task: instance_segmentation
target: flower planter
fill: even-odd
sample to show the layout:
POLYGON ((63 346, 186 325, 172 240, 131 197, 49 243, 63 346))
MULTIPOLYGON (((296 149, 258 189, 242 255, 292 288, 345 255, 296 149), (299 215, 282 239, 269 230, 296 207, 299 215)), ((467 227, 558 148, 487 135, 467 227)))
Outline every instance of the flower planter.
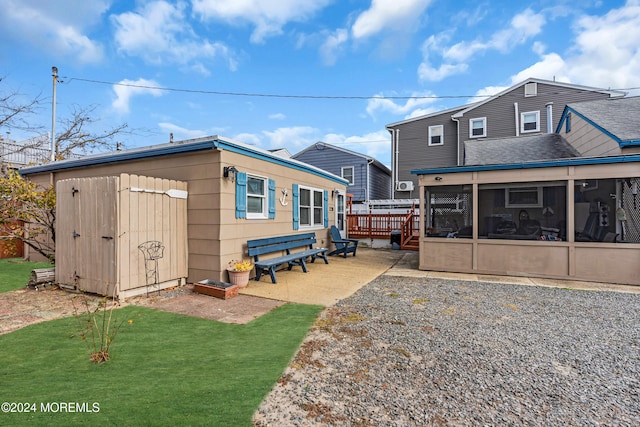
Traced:
POLYGON ((233 297, 237 295, 239 287, 235 285, 228 283, 220 282, 207 279, 199 282, 194 285, 194 292, 211 296, 222 299, 228 299, 233 297))
POLYGON ((249 280, 250 270, 246 271, 236 271, 228 269, 229 281, 231 284, 236 285, 241 288, 247 287, 249 280))

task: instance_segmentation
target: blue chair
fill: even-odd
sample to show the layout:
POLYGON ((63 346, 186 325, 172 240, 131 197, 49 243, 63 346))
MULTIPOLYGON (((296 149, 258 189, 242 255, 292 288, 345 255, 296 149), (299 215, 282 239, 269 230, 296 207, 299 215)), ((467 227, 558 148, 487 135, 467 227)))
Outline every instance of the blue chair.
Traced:
POLYGON ((328 253, 328 255, 332 255, 341 254, 346 258, 348 253, 352 252, 355 257, 358 244, 358 239, 346 239, 342 238, 339 231, 336 226, 331 226, 330 231, 332 242, 336 247, 336 249, 328 253))

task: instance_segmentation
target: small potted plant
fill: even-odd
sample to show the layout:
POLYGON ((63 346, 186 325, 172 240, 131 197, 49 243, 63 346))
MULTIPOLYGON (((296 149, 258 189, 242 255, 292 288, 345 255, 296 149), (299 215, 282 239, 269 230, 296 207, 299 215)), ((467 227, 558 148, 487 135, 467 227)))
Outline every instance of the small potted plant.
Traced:
POLYGON ((240 261, 234 260, 229 263, 227 269, 230 283, 238 286, 242 288, 248 286, 249 277, 250 273, 253 268, 253 264, 249 261, 242 260, 240 261))

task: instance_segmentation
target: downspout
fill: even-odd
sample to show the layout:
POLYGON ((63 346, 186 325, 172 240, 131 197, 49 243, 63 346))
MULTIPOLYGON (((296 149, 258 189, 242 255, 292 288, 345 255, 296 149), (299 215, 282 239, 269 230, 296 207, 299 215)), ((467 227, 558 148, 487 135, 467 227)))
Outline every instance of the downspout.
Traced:
POLYGON ((395 199, 396 184, 398 181, 399 172, 398 174, 398 168, 399 160, 398 162, 399 148, 399 128, 390 130, 392 138, 392 149, 393 165, 392 165, 394 173, 392 185, 392 198, 395 199))
POLYGON ((374 161, 374 159, 370 159, 367 161, 366 180, 367 178, 366 197, 366 202, 370 201, 370 189, 371 185, 370 178, 370 166, 374 161))
POLYGON ((461 152, 460 147, 460 124, 459 119, 455 117, 452 115, 451 117, 452 121, 456 122, 457 135, 456 139, 457 149, 457 155, 456 164, 457 166, 461 166, 461 161, 460 156, 461 152))
POLYGON ((547 124, 547 133, 550 133, 549 134, 553 132, 553 102, 550 102, 546 104, 547 124))
POLYGON ((515 137, 520 136, 519 121, 519 114, 518 103, 516 102, 514 103, 515 119, 515 137))

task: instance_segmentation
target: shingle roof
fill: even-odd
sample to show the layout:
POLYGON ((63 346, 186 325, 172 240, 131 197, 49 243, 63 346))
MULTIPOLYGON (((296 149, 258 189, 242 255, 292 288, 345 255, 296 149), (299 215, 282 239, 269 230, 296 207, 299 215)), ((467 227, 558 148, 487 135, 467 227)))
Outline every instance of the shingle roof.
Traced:
POLYGON ((631 97, 627 98, 605 99, 604 100, 570 103, 567 107, 573 110, 580 115, 617 137, 620 142, 629 141, 636 141, 640 140, 640 97, 631 97))
POLYGON ((579 153, 558 134, 535 134, 537 135, 468 141, 464 142, 465 152, 465 165, 483 165, 500 164, 559 159, 578 157, 579 153))

